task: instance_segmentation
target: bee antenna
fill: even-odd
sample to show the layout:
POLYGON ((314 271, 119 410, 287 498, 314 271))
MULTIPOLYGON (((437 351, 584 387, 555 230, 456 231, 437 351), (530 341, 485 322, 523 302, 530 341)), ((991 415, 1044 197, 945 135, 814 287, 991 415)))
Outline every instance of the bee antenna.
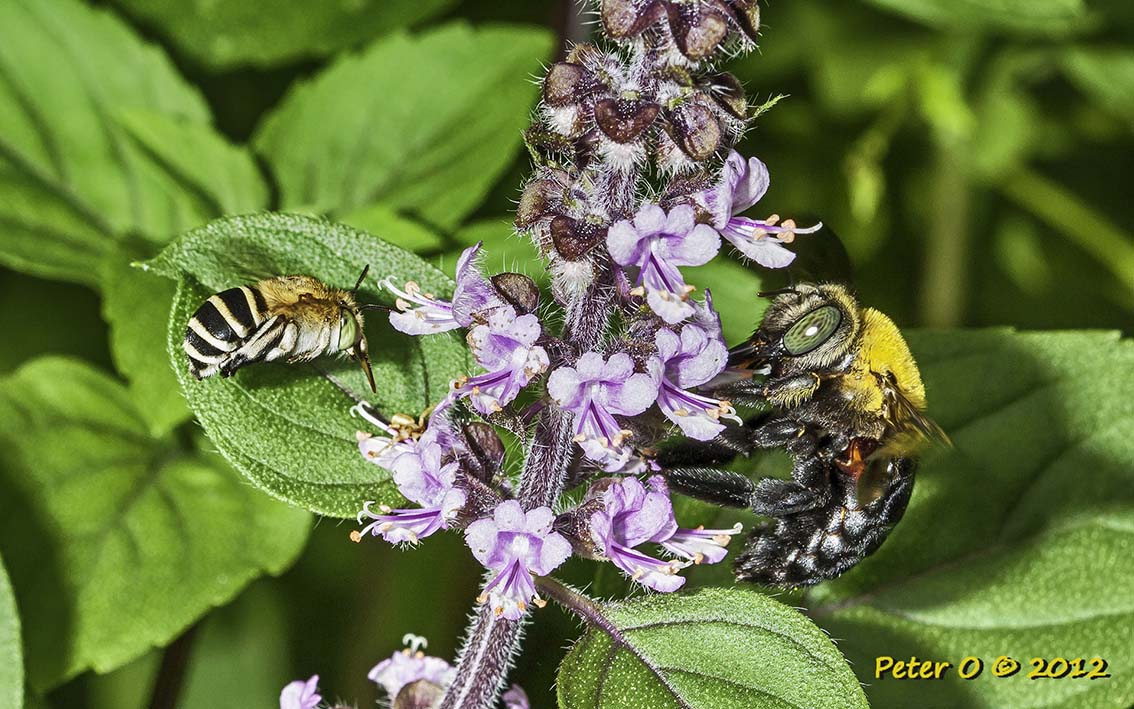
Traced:
POLYGON ((772 298, 789 293, 799 295, 794 287, 787 287, 778 289, 758 292, 758 297, 765 298, 772 298))
POLYGON ((355 295, 365 279, 370 269, 370 265, 366 264, 363 269, 354 287, 350 291, 352 295, 355 295))
POLYGON ((394 310, 391 306, 373 303, 362 303, 357 306, 357 309, 361 311, 372 310, 380 310, 390 312, 394 310))

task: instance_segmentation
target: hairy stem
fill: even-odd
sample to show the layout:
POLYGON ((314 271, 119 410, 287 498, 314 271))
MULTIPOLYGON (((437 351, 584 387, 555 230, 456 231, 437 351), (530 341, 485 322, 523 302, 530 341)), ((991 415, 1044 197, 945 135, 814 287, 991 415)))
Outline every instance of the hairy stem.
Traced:
POLYGON ((621 634, 605 615, 593 600, 571 587, 549 576, 536 579, 537 588, 544 594, 577 616, 585 622, 603 630, 613 638, 621 638, 621 634))
MULTIPOLYGON (((512 659, 519 650, 524 622, 507 620, 495 615, 489 606, 484 605, 476 613, 467 632, 454 679, 447 690, 440 705, 441 709, 479 709, 492 706, 503 688, 512 659)), ((574 451, 570 416, 554 405, 548 405, 539 414, 521 477, 520 501, 525 509, 554 505, 561 492, 574 451)), ((610 273, 605 269, 585 295, 569 306, 564 336, 572 345, 587 348, 602 340, 610 315, 610 273)))

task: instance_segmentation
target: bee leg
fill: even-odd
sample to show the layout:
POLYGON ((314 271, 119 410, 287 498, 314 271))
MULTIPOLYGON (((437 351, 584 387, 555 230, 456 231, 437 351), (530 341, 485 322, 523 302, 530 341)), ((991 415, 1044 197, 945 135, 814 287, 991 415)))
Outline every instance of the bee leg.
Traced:
POLYGON ((740 508, 750 508, 757 490, 757 485, 739 473, 711 468, 679 468, 662 471, 671 489, 682 494, 719 505, 740 508))
POLYGON ((807 373, 769 380, 764 385, 762 391, 765 400, 772 403, 785 408, 793 408, 812 397, 820 386, 821 378, 815 373, 809 372, 807 373))
POLYGON ((784 480, 773 478, 766 478, 755 484, 755 489, 752 495, 750 507, 754 513, 774 517, 782 517, 825 506, 830 500, 829 470, 826 462, 819 458, 810 456, 797 459, 792 472, 793 480, 784 480))

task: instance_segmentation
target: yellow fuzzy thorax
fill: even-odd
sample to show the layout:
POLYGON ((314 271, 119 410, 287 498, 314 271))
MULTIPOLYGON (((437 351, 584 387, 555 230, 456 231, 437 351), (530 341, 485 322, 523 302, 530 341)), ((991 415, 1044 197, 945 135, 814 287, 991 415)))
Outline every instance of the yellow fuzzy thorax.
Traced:
POLYGON ((313 319, 330 322, 338 318, 342 308, 341 303, 353 304, 353 299, 348 292, 330 287, 317 279, 307 276, 282 276, 261 281, 256 286, 264 298, 269 315, 282 314, 305 322, 313 319))
POLYGON ((885 401, 875 375, 884 377, 891 374, 907 400, 920 411, 924 411, 926 404, 924 386, 916 363, 905 341, 896 325, 886 315, 872 308, 864 308, 861 312, 860 355, 854 362, 850 376, 853 380, 852 386, 856 395, 868 411, 881 409, 885 401))

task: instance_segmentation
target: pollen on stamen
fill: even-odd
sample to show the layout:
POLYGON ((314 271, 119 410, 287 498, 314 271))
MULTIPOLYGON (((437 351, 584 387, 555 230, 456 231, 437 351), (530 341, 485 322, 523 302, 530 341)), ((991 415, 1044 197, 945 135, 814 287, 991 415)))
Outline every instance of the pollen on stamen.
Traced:
POLYGON ((360 532, 356 530, 352 530, 349 535, 350 540, 355 543, 360 543, 362 539, 362 536, 360 532))

